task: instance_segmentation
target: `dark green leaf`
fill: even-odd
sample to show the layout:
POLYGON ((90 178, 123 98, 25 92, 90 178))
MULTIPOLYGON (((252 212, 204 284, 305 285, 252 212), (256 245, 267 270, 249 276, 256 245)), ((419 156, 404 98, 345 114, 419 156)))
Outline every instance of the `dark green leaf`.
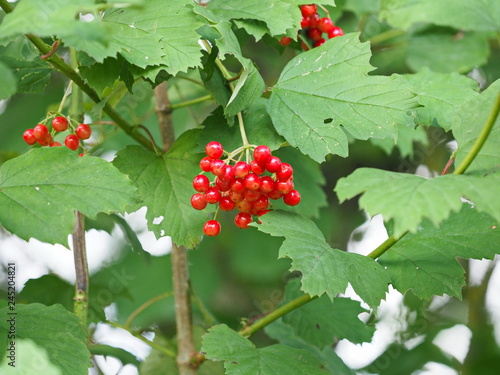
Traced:
POLYGON ((0 61, 0 75, 2 78, 2 83, 0 86, 0 100, 8 98, 13 95, 16 91, 17 86, 15 77, 9 68, 4 64, 0 61))

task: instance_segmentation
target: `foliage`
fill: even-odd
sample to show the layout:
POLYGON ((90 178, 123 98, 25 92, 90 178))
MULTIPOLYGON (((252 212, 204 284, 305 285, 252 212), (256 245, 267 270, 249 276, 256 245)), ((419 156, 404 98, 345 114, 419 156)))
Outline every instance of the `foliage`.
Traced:
MULTIPOLYGON (((77 293, 71 284, 52 274, 29 280, 14 300, 8 292, 0 294, 0 333, 9 332, 9 306, 17 312, 16 340, 19 371, 32 372, 29 356, 38 358, 46 374, 87 374, 92 355, 112 356, 146 374, 354 374, 360 372, 346 364, 336 351, 340 339, 354 343, 371 342, 385 316, 378 315, 391 288, 404 295, 405 322, 385 351, 357 367, 376 374, 414 373, 433 360, 468 375, 478 363, 482 374, 497 373, 500 353, 485 305, 489 276, 472 293, 466 279, 469 259, 492 259, 499 253, 500 195, 500 4, 495 0, 438 2, 429 0, 319 1, 317 13, 330 18, 346 32, 313 48, 301 25, 301 1, 152 0, 0 1, 0 123, 0 226, 13 236, 71 247, 68 240, 75 229, 75 210, 85 215, 86 230, 123 231, 126 241, 117 241, 117 253, 91 275, 89 291, 81 287, 82 269, 77 267, 77 293), (294 166, 294 187, 302 194, 301 203, 291 208, 280 202, 243 230, 233 226, 234 215, 214 209, 193 210, 190 201, 206 143, 220 141, 231 161, 248 159, 256 145, 267 145, 281 160, 294 166), (22 133, 40 122, 49 125, 53 116, 66 116, 72 124, 90 123, 94 136, 82 143, 83 157, 65 147, 27 146, 22 133), (185 264, 169 254, 152 256, 144 250, 135 229, 122 216, 146 208, 147 229, 158 239, 171 237, 174 249, 188 250, 185 264), (129 332, 153 348, 143 361, 124 348, 94 343, 94 324, 114 326, 129 332), (462 323, 472 331, 470 351, 464 361, 450 359, 433 341, 443 329, 462 323), (382 213, 389 239, 358 254, 346 251, 358 236, 363 217, 358 208, 371 217, 382 213), (182 264, 190 270, 181 289, 193 304, 186 306, 193 329, 179 328, 179 294, 174 294, 182 264), (203 237, 203 223, 216 215, 223 229, 217 238, 203 237), (428 302, 443 294, 450 297, 436 312, 428 302), (192 332, 193 352, 185 353, 182 340, 192 332), (103 310, 110 305, 117 311, 111 319, 103 310), (278 43, 284 35, 293 39, 287 47, 278 43), (466 306, 473 314, 459 314, 466 306)), ((14 373, 4 355, 0 360, 1 373, 14 373)), ((64 144, 65 133, 53 133, 54 140, 64 144)), ((11 342, 1 341, 0 347, 5 354, 11 342)))

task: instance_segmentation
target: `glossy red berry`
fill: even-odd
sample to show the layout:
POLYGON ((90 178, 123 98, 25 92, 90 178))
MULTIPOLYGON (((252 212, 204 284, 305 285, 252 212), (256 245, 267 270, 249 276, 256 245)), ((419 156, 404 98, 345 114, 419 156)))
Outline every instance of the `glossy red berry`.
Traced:
POLYGON ((211 158, 207 156, 201 159, 199 165, 201 170, 205 172, 210 172, 211 170, 211 164, 214 159, 211 158))
POLYGON ((207 203, 203 194, 199 193, 195 193, 191 198, 191 204, 194 209, 199 210, 203 210, 207 205, 207 203))
POLYGON ((300 8, 301 12, 303 16, 310 16, 314 15, 317 11, 317 6, 314 4, 311 4, 307 5, 302 5, 300 8))
POLYGON ((315 41, 319 41, 322 37, 322 33, 318 28, 314 28, 312 27, 308 29, 308 35, 311 40, 315 41))
POLYGON ((219 201, 219 208, 223 211, 232 211, 235 207, 236 206, 235 202, 232 201, 229 196, 223 196, 219 201))
POLYGON ((293 169, 291 165, 287 163, 281 163, 280 169, 276 172, 276 175, 279 180, 288 180, 293 174, 293 169))
POLYGON ((251 169, 249 164, 243 161, 239 161, 234 165, 235 173, 235 177, 240 178, 245 178, 249 173, 251 169))
POLYGON ((268 208, 269 203, 269 199, 267 196, 263 195, 261 195, 258 199, 254 201, 253 206, 254 209, 258 212, 259 212, 268 208))
POLYGON ((39 124, 35 126, 33 130, 33 133, 37 140, 44 140, 47 136, 49 134, 49 130, 48 129, 45 125, 41 124, 39 124))
POLYGON ((218 202, 220 200, 221 196, 220 192, 218 189, 214 188, 209 188, 205 193, 205 200, 210 204, 214 204, 218 202))
POLYGON ((79 139, 77 135, 71 134, 65 138, 65 142, 64 142, 66 146, 67 147, 72 150, 77 150, 79 146, 79 139))
POLYGON ((313 14, 315 15, 310 16, 309 27, 312 28, 317 28, 318 25, 320 20, 320 16, 317 14, 313 14))
POLYGON ((266 194, 268 197, 274 200, 280 199, 283 195, 281 192, 276 189, 274 189, 274 190, 266 194))
POLYGON ((216 236, 220 233, 221 227, 220 223, 216 220, 208 220, 204 225, 203 230, 205 235, 210 236, 216 236))
POLYGON ((193 180, 192 184, 193 184, 194 189, 199 192, 203 192, 207 191, 210 185, 210 182, 207 176, 203 175, 197 175, 193 180))
POLYGON ((265 176, 261 177, 261 182, 260 191, 265 194, 266 194, 274 190, 275 186, 275 181, 269 176, 265 176))
POLYGON ((261 192, 258 190, 246 190, 244 193, 244 198, 250 202, 253 202, 257 200, 261 195, 261 192))
POLYGON ((37 142, 37 139, 34 133, 34 129, 27 129, 23 134, 23 138, 25 142, 29 145, 33 145, 34 144, 37 142))
POLYGON ((236 192, 244 192, 244 191, 246 188, 244 184, 244 180, 240 178, 235 178, 230 184, 231 191, 232 190, 236 192))
POLYGON ((226 180, 224 180, 219 177, 218 176, 215 183, 215 187, 221 192, 226 192, 230 190, 230 182, 226 180))
POLYGON ((274 156, 271 156, 268 160, 266 164, 266 168, 269 172, 274 173, 278 171, 281 167, 281 161, 278 157, 274 156))
POLYGON ((294 206, 300 203, 301 198, 300 193, 296 190, 291 190, 289 193, 284 195, 283 198, 284 203, 290 206, 294 206))
POLYGON ((339 27, 334 27, 329 33, 328 31, 328 36, 330 39, 336 37, 341 36, 345 35, 344 34, 343 30, 339 27))
POLYGON ((314 46, 314 47, 318 47, 325 43, 327 41, 323 38, 318 39, 320 40, 315 41, 314 46))
POLYGON ((65 117, 61 116, 56 116, 58 117, 54 117, 52 121, 52 127, 55 131, 60 132, 64 131, 68 129, 68 121, 65 117))
POLYGON ((38 139, 37 141, 40 145, 45 146, 49 146, 52 142, 53 144, 53 137, 49 134, 47 134, 45 138, 41 139, 38 139))
POLYGON ((57 142, 53 142, 48 146, 53 147, 61 146, 61 143, 57 142))
POLYGON ((244 192, 238 192, 231 190, 230 190, 228 194, 228 196, 232 202, 238 203, 244 199, 244 192))
POLYGON ((334 26, 334 24, 331 19, 327 17, 324 17, 320 19, 318 23, 318 29, 325 33, 327 33, 333 30, 334 26))
POLYGON ((217 159, 221 157, 223 153, 223 147, 219 142, 213 141, 208 143, 205 147, 205 151, 207 156, 213 158, 213 159, 217 159))
POLYGON ((234 221, 236 226, 242 229, 246 229, 252 221, 252 216, 248 213, 244 212, 240 212, 235 216, 235 220, 234 221))
POLYGON ((310 17, 306 16, 308 17, 303 17, 301 21, 301 28, 304 29, 308 28, 310 25, 310 17))
POLYGON ((278 191, 283 194, 287 194, 289 193, 293 190, 294 186, 294 185, 293 181, 289 179, 290 180, 282 181, 280 180, 276 182, 275 186, 278 191))
POLYGON ((253 190, 257 190, 260 188, 261 182, 260 178, 255 174, 252 173, 252 174, 247 175, 244 180, 244 185, 246 189, 253 190))
POLYGON ((255 174, 260 175, 264 174, 266 169, 265 162, 264 164, 260 163, 255 160, 252 160, 250 164, 251 171, 255 174))
POLYGON ((224 168, 223 173, 221 176, 221 178, 229 183, 230 182, 235 178, 235 170, 233 166, 227 165, 224 168))
POLYGON ((250 211, 252 208, 252 202, 249 201, 245 199, 242 200, 236 203, 236 209, 237 209, 241 212, 250 212, 250 211))
POLYGON ((255 148, 253 154, 254 159, 257 163, 261 163, 262 164, 266 163, 270 156, 271 156, 271 152, 270 148, 264 145, 260 145, 255 148))
POLYGON ((85 140, 90 138, 92 131, 89 125, 85 124, 81 124, 76 128, 75 132, 79 139, 85 140))
POLYGON ((291 38, 287 36, 283 36, 280 40, 279 43, 280 45, 285 46, 289 45, 292 41, 292 38, 291 38))
POLYGON ((225 168, 226 164, 222 160, 218 159, 216 159, 212 161, 211 166, 211 170, 214 175, 221 177, 225 172, 225 168))

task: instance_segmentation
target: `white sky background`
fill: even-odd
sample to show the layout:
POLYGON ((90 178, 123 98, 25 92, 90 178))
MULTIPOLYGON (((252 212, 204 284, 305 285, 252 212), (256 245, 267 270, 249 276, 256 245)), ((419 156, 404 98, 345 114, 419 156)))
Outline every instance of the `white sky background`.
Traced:
MULTIPOLYGON (((62 246, 45 244, 33 239, 27 242, 14 236, 4 235, 0 240, 0 261, 4 264, 10 261, 17 262, 17 284, 20 288, 29 278, 37 278, 47 273, 52 272, 69 281, 74 283, 74 269, 72 252, 62 246)), ((371 343, 353 344, 343 339, 339 344, 337 351, 349 367, 360 368, 369 363, 384 351, 392 341, 398 331, 405 328, 400 318, 402 311, 402 295, 392 288, 382 303, 377 314, 383 319, 377 324, 377 330, 371 343)), ((116 228, 111 236, 104 232, 90 230, 87 234, 88 262, 91 273, 95 272, 100 268, 112 261, 125 241, 120 230, 116 228)), ((95 336, 96 342, 121 347, 133 353, 140 359, 144 359, 150 350, 148 346, 126 332, 102 324, 97 328, 95 336)), ((462 324, 440 332, 434 343, 462 362, 467 352, 471 334, 468 328, 462 324)), ((125 217, 136 232, 145 249, 156 255, 161 255, 169 251, 171 245, 169 237, 157 241, 152 232, 146 231, 145 208, 125 217)), ((366 254, 388 238, 380 216, 375 216, 356 231, 364 233, 361 242, 350 242, 349 251, 366 254)), ((492 275, 487 297, 488 307, 496 324, 497 341, 500 341, 500 302, 497 297, 500 293, 500 267, 496 267, 492 275)), ((99 364, 106 375, 138 375, 137 370, 132 366, 122 367, 120 362, 112 358, 105 359, 99 358, 99 364)), ((456 371, 435 363, 428 363, 418 375, 457 375, 456 371)), ((490 261, 471 261, 472 283, 479 283, 490 261)), ((105 311, 110 319, 114 316, 113 305, 105 311)), ((345 294, 350 297, 356 299, 356 295, 349 289, 345 294)))

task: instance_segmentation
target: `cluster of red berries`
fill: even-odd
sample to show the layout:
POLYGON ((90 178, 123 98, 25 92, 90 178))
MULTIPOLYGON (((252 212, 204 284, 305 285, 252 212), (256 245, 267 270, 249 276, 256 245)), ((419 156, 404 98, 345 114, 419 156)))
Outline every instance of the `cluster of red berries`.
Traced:
MULTIPOLYGON (((37 124, 34 128, 26 130, 23 134, 24 141, 29 145, 33 145, 37 143, 43 146, 55 147, 56 146, 61 146, 61 144, 53 139, 56 132, 64 132, 70 128, 70 124, 67 118, 62 116, 57 116, 53 118, 51 123, 52 131, 44 124, 37 124)), ((89 125, 85 124, 79 124, 74 130, 72 126, 70 130, 74 131, 74 134, 70 134, 66 136, 64 143, 70 150, 77 150, 80 145, 80 140, 85 140, 90 138, 92 131, 89 125)))
MULTIPOLYGON (((221 159, 224 152, 223 147, 219 142, 213 141, 205 146, 206 156, 200 160, 200 167, 203 172, 211 172, 215 177, 212 182, 205 174, 198 174, 193 180, 193 187, 197 192, 191 198, 191 206, 198 210, 202 210, 209 204, 218 204, 219 209, 226 211, 231 211, 236 208, 239 212, 234 220, 237 227, 245 229, 253 220, 253 216, 261 216, 269 211, 271 200, 276 200, 282 198, 285 204, 292 206, 299 204, 301 197, 299 192, 294 189, 293 176, 293 169, 290 164, 281 162, 279 158, 271 154, 271 150, 265 145, 257 146, 253 152, 253 160, 249 163, 242 161, 237 161, 233 165, 229 164, 232 160, 231 156, 225 161, 221 159)), ((217 220, 208 220, 203 227, 206 236, 217 236, 220 232, 221 226, 217 220)))
MULTIPOLYGON (((302 29, 299 33, 302 39, 307 38, 313 47, 317 47, 323 44, 326 40, 323 36, 325 33, 328 39, 344 35, 342 28, 335 26, 332 20, 328 17, 321 18, 317 12, 317 6, 313 3, 308 5, 303 5, 300 7, 302 15, 301 25, 302 29)), ((279 43, 284 46, 289 45, 292 41, 291 37, 283 36, 279 43)), ((301 46, 303 50, 308 50, 309 48, 307 44, 302 40, 301 46)))

